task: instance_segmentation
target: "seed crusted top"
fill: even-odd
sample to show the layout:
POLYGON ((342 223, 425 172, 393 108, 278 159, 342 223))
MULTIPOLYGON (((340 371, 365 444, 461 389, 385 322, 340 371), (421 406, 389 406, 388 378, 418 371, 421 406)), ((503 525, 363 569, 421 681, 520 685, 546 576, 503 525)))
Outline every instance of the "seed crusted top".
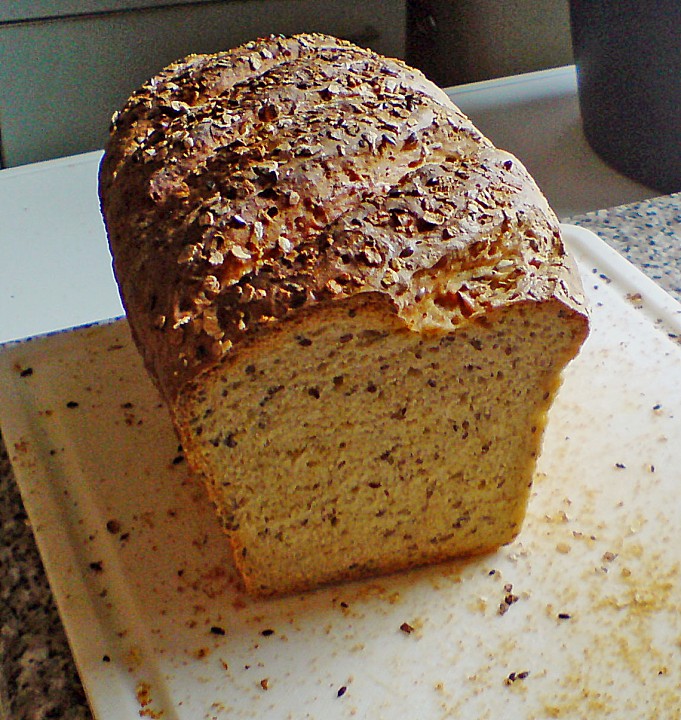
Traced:
POLYGON ((111 136, 100 171, 100 195, 116 272, 130 323, 148 366, 167 398, 172 399, 183 383, 230 352, 243 339, 300 308, 362 292, 383 292, 410 327, 443 331, 511 300, 541 300, 556 294, 573 307, 582 306, 578 293, 571 287, 557 220, 520 162, 493 147, 441 91, 408 66, 327 36, 305 35, 291 38, 271 37, 213 56, 193 56, 171 66, 136 92, 113 121, 111 136))

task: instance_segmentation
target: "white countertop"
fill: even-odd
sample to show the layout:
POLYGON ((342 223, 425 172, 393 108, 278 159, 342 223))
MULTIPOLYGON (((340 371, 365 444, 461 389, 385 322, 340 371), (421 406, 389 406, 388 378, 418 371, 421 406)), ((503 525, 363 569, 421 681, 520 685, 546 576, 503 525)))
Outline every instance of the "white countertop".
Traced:
POLYGON ((97 169, 101 153, 89 153, 0 171, 0 323, 0 342, 85 324, 123 313, 111 269, 111 262, 97 197, 97 169))
MULTIPOLYGON (((111 269, 110 260, 97 197, 97 170, 101 153, 95 152, 0 171, 0 342, 53 331, 117 316, 123 313, 111 269)), ((496 144, 515 153, 528 167, 561 218, 652 197, 657 193, 622 177, 599 160, 586 144, 581 131, 574 66, 565 67, 453 88, 447 93, 496 144)))

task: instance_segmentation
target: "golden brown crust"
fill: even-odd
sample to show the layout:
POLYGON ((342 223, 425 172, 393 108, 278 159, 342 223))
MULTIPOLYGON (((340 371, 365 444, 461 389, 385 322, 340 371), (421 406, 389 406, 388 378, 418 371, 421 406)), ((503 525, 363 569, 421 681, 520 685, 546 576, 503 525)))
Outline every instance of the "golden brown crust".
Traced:
POLYGON ((504 303, 560 297, 568 307, 583 312, 579 289, 572 286, 556 219, 521 163, 491 145, 436 87, 402 63, 325 36, 308 35, 291 38, 270 37, 222 54, 192 57, 171 66, 136 93, 115 120, 100 174, 100 194, 117 276, 132 329, 151 372, 170 401, 184 383, 219 360, 245 338, 304 305, 369 291, 387 294, 408 326, 420 329, 445 329, 504 303))

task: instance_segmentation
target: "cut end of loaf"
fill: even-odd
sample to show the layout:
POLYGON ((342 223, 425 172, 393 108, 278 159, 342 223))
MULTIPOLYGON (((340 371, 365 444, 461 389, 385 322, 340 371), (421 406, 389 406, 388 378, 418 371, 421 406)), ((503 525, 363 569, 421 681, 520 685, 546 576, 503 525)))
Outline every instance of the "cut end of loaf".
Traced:
POLYGON ((561 371, 582 344, 586 330, 585 317, 557 302, 517 304, 449 333, 419 333, 409 330, 378 295, 368 294, 318 307, 305 318, 283 323, 270 334, 204 375, 179 402, 176 411, 190 458, 209 481, 209 489, 234 548, 235 560, 248 590, 255 595, 281 594, 489 551, 513 540, 522 525, 548 409, 559 384, 561 371))

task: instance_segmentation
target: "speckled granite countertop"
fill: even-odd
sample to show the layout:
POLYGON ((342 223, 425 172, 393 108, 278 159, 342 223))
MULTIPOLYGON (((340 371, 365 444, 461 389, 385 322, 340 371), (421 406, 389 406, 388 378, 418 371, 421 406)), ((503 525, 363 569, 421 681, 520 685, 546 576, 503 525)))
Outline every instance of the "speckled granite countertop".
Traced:
MULTIPOLYGON (((0 720, 40 720, 48 718, 64 718, 68 720, 83 720, 91 717, 67 642, 39 557, 4 446, 0 447, 0 720)), ((591 229, 645 272, 677 299, 681 300, 681 193, 564 219, 562 220, 591 229)))
POLYGON ((565 222, 582 226, 594 232, 630 261, 641 269, 676 299, 681 301, 681 192, 611 209, 597 211, 561 219, 565 222))
POLYGON ((41 720, 51 718, 63 718, 69 720, 83 720, 91 717, 50 589, 38 553, 3 442, 0 447, 0 719, 5 720, 41 720))

